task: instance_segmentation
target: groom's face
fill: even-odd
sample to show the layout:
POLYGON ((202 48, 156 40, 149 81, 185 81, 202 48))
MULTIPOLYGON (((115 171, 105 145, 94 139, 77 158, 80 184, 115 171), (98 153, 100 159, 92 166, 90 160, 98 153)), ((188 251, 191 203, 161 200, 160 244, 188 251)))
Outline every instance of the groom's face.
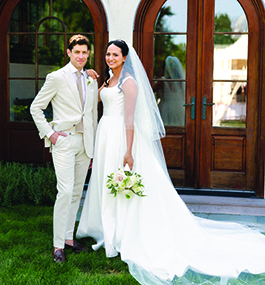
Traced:
POLYGON ((87 61, 89 54, 88 48, 87 45, 75 45, 72 50, 67 49, 67 53, 70 58, 71 63, 80 71, 85 65, 87 61))

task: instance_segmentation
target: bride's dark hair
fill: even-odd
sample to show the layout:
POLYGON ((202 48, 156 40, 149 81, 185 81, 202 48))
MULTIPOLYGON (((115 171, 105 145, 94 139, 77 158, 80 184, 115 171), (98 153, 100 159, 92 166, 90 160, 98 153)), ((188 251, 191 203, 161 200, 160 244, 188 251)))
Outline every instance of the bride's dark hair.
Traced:
MULTIPOLYGON (((125 41, 121 40, 113 40, 108 43, 106 47, 106 53, 108 48, 111 44, 113 44, 121 49, 121 50, 123 57, 128 55, 129 50, 128 46, 125 41)), ((104 72, 105 78, 105 87, 108 87, 109 85, 108 81, 110 77, 110 69, 106 62, 105 60, 106 68, 104 72)), ((122 91, 120 87, 124 78, 125 78, 125 74, 121 74, 123 75, 120 77, 118 88, 122 91)))

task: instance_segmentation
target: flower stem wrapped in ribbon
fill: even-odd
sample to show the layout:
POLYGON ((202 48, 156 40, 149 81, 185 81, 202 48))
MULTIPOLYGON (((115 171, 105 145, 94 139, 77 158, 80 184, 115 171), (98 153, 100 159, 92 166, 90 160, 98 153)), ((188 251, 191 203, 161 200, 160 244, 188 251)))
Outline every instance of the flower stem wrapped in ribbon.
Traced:
POLYGON ((144 190, 144 186, 142 183, 143 178, 139 174, 135 173, 134 174, 129 171, 125 171, 120 169, 118 169, 118 171, 109 175, 108 174, 108 179, 106 184, 107 188, 111 190, 111 194, 114 194, 114 198, 115 197, 119 194, 124 194, 127 199, 131 199, 131 196, 136 195, 142 197, 143 197, 147 196, 143 194, 144 190))

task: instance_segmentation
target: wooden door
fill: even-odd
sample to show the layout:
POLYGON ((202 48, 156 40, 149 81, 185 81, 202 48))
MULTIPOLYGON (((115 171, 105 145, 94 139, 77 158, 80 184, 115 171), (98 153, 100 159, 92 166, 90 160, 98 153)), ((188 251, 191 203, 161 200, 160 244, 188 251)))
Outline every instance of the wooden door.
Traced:
MULTIPOLYGON (((73 34, 82 33, 90 39, 91 50, 87 68, 93 68, 102 74, 104 69, 103 55, 107 40, 107 25, 105 13, 102 5, 99 0, 86 0, 75 3, 71 1, 56 3, 52 0, 47 4, 45 0, 35 1, 3 0, 0 9, 0 35, 3 40, 3 49, 0 55, 0 61, 2 65, 0 72, 1 79, 0 84, 1 89, 0 104, 1 108, 0 117, 0 137, 0 159, 6 161, 13 161, 25 163, 43 164, 52 160, 49 151, 44 148, 44 142, 39 137, 38 132, 29 112, 29 107, 32 101, 42 86, 48 73, 64 66, 69 60, 66 53, 68 40, 73 34)), ((49 106, 44 112, 48 122, 52 117, 52 111, 49 106)))
POLYGON ((220 189, 251 190, 262 196, 263 185, 260 181, 263 159, 258 155, 260 148, 259 135, 261 91, 260 86, 261 81, 260 64, 261 50, 256 48, 260 46, 260 23, 256 8, 251 1, 243 0, 207 0, 203 1, 181 0, 170 0, 166 1, 141 2, 141 7, 146 13, 141 17, 146 20, 139 23, 138 28, 143 31, 139 35, 135 34, 135 40, 138 44, 137 48, 145 66, 151 81, 160 106, 162 117, 166 126, 167 136, 162 141, 169 172, 175 186, 181 188, 204 189, 220 189), (182 72, 173 72, 173 63, 182 67, 182 72), (150 44, 153 48, 153 59, 150 55, 150 44), (233 18, 230 11, 237 11, 233 18), (183 105, 180 98, 184 95, 183 105))

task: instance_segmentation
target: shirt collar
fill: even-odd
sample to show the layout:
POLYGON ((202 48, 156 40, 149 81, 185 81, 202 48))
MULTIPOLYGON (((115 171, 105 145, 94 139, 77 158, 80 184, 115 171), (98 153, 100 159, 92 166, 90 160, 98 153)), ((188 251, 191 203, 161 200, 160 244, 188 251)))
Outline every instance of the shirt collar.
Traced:
MULTIPOLYGON (((72 73, 74 73, 79 70, 70 62, 69 61, 70 65, 70 69, 72 73)), ((83 68, 80 72, 84 75, 84 71, 83 68)))

